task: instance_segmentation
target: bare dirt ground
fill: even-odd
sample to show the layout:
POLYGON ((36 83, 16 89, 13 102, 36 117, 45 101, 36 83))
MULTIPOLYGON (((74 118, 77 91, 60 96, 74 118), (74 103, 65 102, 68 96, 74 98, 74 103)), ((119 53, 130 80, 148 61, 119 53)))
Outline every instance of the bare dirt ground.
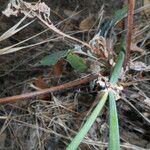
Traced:
MULTIPOLYGON (((65 149, 84 122, 89 113, 96 101, 96 96, 99 89, 96 84, 92 89, 89 83, 72 89, 56 92, 28 100, 0 105, 0 149, 5 150, 44 150, 65 149)), ((0 97, 4 97, 21 94, 62 84, 79 78, 86 74, 80 74, 76 72, 67 64, 63 64, 64 68, 61 77, 57 77, 54 71, 54 67, 37 67, 35 64, 45 56, 51 52, 69 49, 73 48, 76 43, 62 38, 40 44, 37 46, 31 47, 12 53, 4 55, 0 55, 0 97)), ((137 150, 150 149, 150 90, 149 70, 140 72, 132 70, 128 73, 126 81, 122 84, 125 86, 121 99, 117 101, 117 106, 119 118, 120 132, 122 149, 132 149, 137 150)), ((100 21, 100 16, 104 20, 112 17, 115 12, 123 6, 124 1, 108 0, 43 0, 51 9, 51 13, 50 17, 55 26, 65 33, 87 42, 94 36, 98 29, 100 21)), ((132 51, 132 58, 139 60, 149 66, 150 64, 150 56, 149 52, 150 46, 150 17, 144 12, 142 0, 136 3, 136 9, 134 19, 133 43, 139 46, 132 51), (140 52, 136 51, 139 47, 140 52)), ((90 149, 94 150, 101 149, 107 149, 108 143, 108 108, 107 104, 101 116, 99 116, 87 135, 85 140, 80 147, 81 150, 90 149)), ((4 41, 0 42, 0 49, 17 43, 47 29, 39 20, 35 20, 35 22, 19 32, 4 41)), ((20 20, 23 16, 13 17, 15 16, 7 17, 1 13, 6 8, 8 1, 4 0, 0 0, 0 35, 1 35, 20 20)), ((47 39, 59 37, 53 31, 47 31, 21 45, 24 46, 43 41, 47 39)), ((122 26, 120 23, 113 32, 117 33, 122 32, 122 26)), ((25 20, 24 24, 31 20, 25 20)), ((34 0, 31 2, 37 2, 34 0)))

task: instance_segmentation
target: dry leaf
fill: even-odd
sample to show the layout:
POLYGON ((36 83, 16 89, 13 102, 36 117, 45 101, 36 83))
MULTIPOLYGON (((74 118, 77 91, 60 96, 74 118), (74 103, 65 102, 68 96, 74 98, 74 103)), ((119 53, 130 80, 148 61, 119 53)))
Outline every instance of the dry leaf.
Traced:
POLYGON ((90 17, 85 18, 85 19, 80 22, 79 29, 82 31, 87 31, 91 29, 94 23, 94 18, 90 16, 90 17))
POLYGON ((103 59, 105 61, 109 62, 110 65, 113 66, 115 65, 115 63, 112 50, 111 47, 111 43, 114 41, 107 39, 106 39, 102 36, 101 36, 98 34, 97 33, 89 43, 91 47, 91 52, 97 55, 97 57, 103 59))
POLYGON ((136 71, 150 71, 150 66, 148 66, 144 63, 139 61, 134 61, 136 62, 130 62, 130 67, 129 65, 130 69, 132 69, 136 71))
POLYGON ((55 64, 53 69, 54 75, 56 78, 57 79, 61 77, 64 67, 63 68, 64 62, 63 60, 59 60, 61 61, 57 62, 57 64, 55 64))
POLYGON ((102 66, 104 64, 102 64, 98 61, 94 61, 92 62, 91 60, 90 65, 90 71, 91 69, 92 73, 96 74, 94 73, 98 74, 97 73, 99 74, 102 70, 102 66))
MULTIPOLYGON (((45 83, 41 77, 37 77, 39 78, 34 78, 32 81, 32 83, 30 83, 30 87, 35 88, 33 89, 39 90, 49 88, 49 86, 45 83)), ((38 99, 45 100, 50 100, 50 94, 46 94, 38 97, 40 98, 38 99)))
POLYGON ((150 16, 150 0, 144 0, 144 7, 145 7, 144 11, 146 15, 146 16, 150 16))
POLYGON ((41 77, 37 77, 39 78, 34 78, 32 81, 32 83, 37 90, 45 89, 49 87, 48 86, 43 80, 41 77))

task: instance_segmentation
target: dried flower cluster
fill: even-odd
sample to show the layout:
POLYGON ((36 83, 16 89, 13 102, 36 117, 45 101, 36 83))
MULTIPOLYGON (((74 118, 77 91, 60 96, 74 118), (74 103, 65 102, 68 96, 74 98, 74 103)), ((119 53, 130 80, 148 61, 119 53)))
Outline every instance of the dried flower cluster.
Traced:
POLYGON ((7 7, 2 13, 8 17, 12 16, 10 15, 18 16, 19 13, 25 14, 23 15, 30 17, 28 18, 33 18, 37 16, 37 14, 41 16, 42 15, 43 15, 44 19, 48 21, 51 21, 49 20, 50 14, 50 8, 43 2, 36 3, 35 5, 31 4, 32 3, 25 2, 22 0, 11 0, 9 4, 8 3, 7 7))

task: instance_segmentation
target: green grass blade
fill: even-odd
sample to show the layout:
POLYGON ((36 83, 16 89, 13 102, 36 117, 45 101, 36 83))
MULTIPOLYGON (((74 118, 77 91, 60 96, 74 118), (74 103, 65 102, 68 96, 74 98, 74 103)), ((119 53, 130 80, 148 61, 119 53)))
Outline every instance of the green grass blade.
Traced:
POLYGON ((120 74, 121 74, 124 61, 125 57, 126 42, 126 35, 125 31, 122 35, 122 41, 121 50, 118 57, 118 60, 115 66, 110 79, 110 83, 113 85, 115 85, 118 81, 120 74))
POLYGON ((115 85, 118 81, 120 74, 121 73, 124 60, 125 56, 125 52, 123 51, 121 51, 119 55, 119 57, 117 63, 118 64, 116 64, 111 77, 110 79, 110 83, 113 85, 115 85))
POLYGON ((109 92, 109 114, 110 112, 109 119, 109 126, 110 124, 109 133, 109 150, 120 150, 120 139, 119 132, 118 117, 117 112, 115 98, 116 100, 115 95, 113 92, 109 92))
MULTIPOLYGON (((115 98, 115 93, 114 93, 110 91, 109 94, 110 112, 110 132, 109 134, 110 138, 109 145, 109 149, 114 150, 119 150, 120 148, 120 144, 119 129, 117 113, 115 98)), ((103 107, 107 99, 108 93, 106 92, 103 96, 98 104, 84 125, 72 141, 69 145, 66 150, 75 150, 77 149, 79 145, 82 141, 89 130, 96 119, 98 115, 103 107)), ((116 64, 111 77, 110 79, 110 83, 113 85, 115 85, 118 81, 122 68, 125 56, 125 44, 126 42, 124 36, 123 37, 122 49, 121 51, 118 58, 117 64, 116 64)), ((115 19, 117 20, 116 17, 115 19)))
POLYGON ((102 24, 100 32, 100 35, 104 37, 108 37, 113 27, 127 15, 128 10, 128 6, 126 4, 123 8, 115 12, 115 13, 112 18, 113 19, 107 20, 102 24))
MULTIPOLYGON (((110 113, 109 120, 109 124, 110 128, 109 133, 109 150, 120 150, 120 138, 119 131, 118 118, 116 104, 115 98, 116 100, 116 94, 112 91, 110 91, 109 94, 109 109, 110 113)), ((123 38, 122 43, 122 49, 118 57, 118 60, 113 71, 112 75, 110 79, 110 83, 113 85, 115 85, 117 83, 122 70, 123 63, 125 58, 125 53, 126 41, 125 34, 123 34, 122 37, 123 38)))
MULTIPOLYGON (((110 110, 109 123, 110 128, 109 131, 109 150, 119 150, 120 148, 120 140, 119 131, 118 118, 116 106, 116 102, 115 101, 116 97, 114 92, 110 91, 109 94, 109 112, 110 110)), ((122 50, 119 55, 118 61, 116 65, 115 66, 114 70, 110 79, 110 83, 113 85, 115 85, 118 81, 122 68, 125 56, 125 54, 122 50)))
POLYGON ((114 25, 116 24, 126 16, 128 11, 128 5, 125 5, 123 8, 115 12, 115 13, 112 19, 113 23, 111 24, 114 25))
POLYGON ((77 149, 79 145, 82 141, 89 130, 95 121, 97 117, 102 109, 103 108, 108 96, 108 94, 106 91, 100 100, 98 104, 95 108, 93 112, 91 114, 87 120, 84 125, 75 137, 69 145, 66 150, 75 150, 77 149))

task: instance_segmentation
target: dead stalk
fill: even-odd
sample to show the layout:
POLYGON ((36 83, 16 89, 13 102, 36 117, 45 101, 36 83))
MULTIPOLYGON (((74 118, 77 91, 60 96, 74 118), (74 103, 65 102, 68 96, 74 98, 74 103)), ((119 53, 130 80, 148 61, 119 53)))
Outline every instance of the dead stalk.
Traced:
POLYGON ((83 78, 72 81, 58 86, 52 87, 38 91, 24 94, 20 95, 17 95, 9 97, 4 98, 0 98, 0 104, 8 103, 10 102, 14 102, 20 100, 24 100, 29 99, 34 97, 39 96, 53 92, 54 92, 67 89, 74 87, 78 85, 84 84, 89 82, 99 77, 98 76, 97 74, 96 74, 92 74, 94 75, 91 75, 84 77, 83 78))
POLYGON ((126 69, 126 65, 127 66, 130 59, 130 51, 132 39, 132 35, 133 23, 133 18, 134 12, 135 0, 128 0, 128 7, 129 5, 128 14, 128 18, 127 29, 128 27, 127 36, 127 41, 126 54, 124 66, 126 69))
POLYGON ((43 20, 41 16, 37 15, 36 15, 39 20, 43 23, 49 28, 53 31, 58 34, 64 38, 67 38, 79 43, 87 47, 87 48, 91 49, 90 45, 89 44, 78 39, 67 34, 66 34, 58 29, 52 24, 50 24, 46 21, 44 19, 43 20))

